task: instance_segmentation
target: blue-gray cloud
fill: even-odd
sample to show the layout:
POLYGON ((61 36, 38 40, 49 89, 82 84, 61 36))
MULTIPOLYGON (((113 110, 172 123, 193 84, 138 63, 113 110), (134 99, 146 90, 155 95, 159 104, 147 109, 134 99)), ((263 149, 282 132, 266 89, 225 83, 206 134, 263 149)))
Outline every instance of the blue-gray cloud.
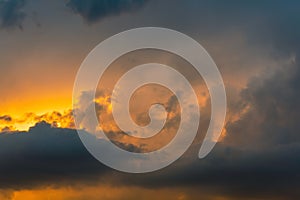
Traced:
POLYGON ((62 129, 51 127, 51 125, 44 122, 40 122, 36 126, 31 128, 28 132, 24 132, 4 133, 0 134, 0 188, 11 189, 33 188, 38 186, 68 183, 69 184, 73 181, 84 180, 88 181, 91 176, 104 173, 107 169, 106 167, 102 165, 89 154, 82 144, 75 130, 67 129, 62 129))
POLYGON ((206 158, 201 160, 195 159, 184 157, 167 168, 148 174, 126 174, 107 168, 92 157, 83 146, 75 130, 55 128, 46 123, 41 122, 27 132, 20 132, 0 134, 0 189, 32 189, 36 187, 49 186, 79 185, 109 184, 117 186, 136 186, 151 189, 165 187, 190 187, 204 191, 209 195, 220 195, 236 199, 246 196, 250 199, 295 199, 300 196, 298 189, 300 185, 299 178, 300 161, 298 156, 300 152, 300 141, 294 141, 282 146, 278 146, 275 139, 272 148, 262 150, 254 148, 245 150, 241 148, 223 143, 218 144, 211 154, 206 158))
POLYGON ((132 12, 138 9, 145 4, 147 0, 70 0, 66 5, 70 8, 76 13, 83 17, 83 19, 89 23, 92 23, 102 19, 108 16, 119 15, 122 13, 127 12, 132 12))
POLYGON ((238 121, 227 124, 228 135, 225 139, 228 144, 245 148, 262 149, 271 148, 275 146, 287 145, 295 143, 300 143, 300 135, 298 131, 300 128, 299 120, 300 116, 300 108, 299 104, 300 100, 300 95, 299 91, 300 85, 300 67, 298 58, 293 58, 290 64, 287 64, 270 75, 270 74, 259 76, 250 81, 246 89, 241 92, 241 100, 238 104, 239 108, 248 107, 248 111, 238 121))
MULTIPOLYGON (((299 123, 300 115, 299 96, 300 81, 299 58, 300 54, 299 25, 299 1, 281 2, 259 1, 249 2, 229 1, 225 3, 213 1, 187 1, 180 4, 176 3, 169 5, 182 9, 185 13, 195 16, 195 18, 173 18, 175 26, 189 23, 194 27, 199 27, 211 33, 216 32, 222 33, 230 28, 246 33, 249 44, 261 47, 266 44, 271 44, 277 51, 287 55, 295 52, 295 57, 290 66, 284 66, 277 72, 272 71, 273 75, 267 74, 250 81, 246 89, 241 92, 241 99, 237 104, 231 105, 240 108, 244 105, 250 105, 248 112, 237 121, 228 123, 226 127, 228 134, 222 144, 218 144, 209 156, 202 160, 191 160, 187 158, 183 158, 170 167, 154 173, 142 175, 128 175, 110 170, 97 161, 86 151, 77 135, 76 131, 68 129, 52 128, 48 125, 44 124, 39 125, 27 132, 18 132, 0 135, 0 187, 18 188, 31 187, 42 184, 54 184, 78 181, 84 183, 91 180, 98 181, 95 177, 103 176, 108 173, 110 178, 105 180, 105 183, 114 180, 114 184, 131 185, 150 188, 159 187, 192 186, 196 188, 204 188, 208 192, 222 196, 235 197, 239 199, 247 197, 251 199, 299 199, 300 175, 300 150, 299 123), (185 11, 180 5, 188 5, 185 11)), ((137 7, 126 6, 118 1, 88 1, 70 0, 68 6, 90 23, 140 7, 141 3, 137 7)), ((2 116, 2 120, 7 120, 9 116, 2 116)), ((20 11, 12 9, 13 13, 20 11)))
POLYGON ((0 27, 3 28, 10 28, 19 27, 21 30, 22 28, 22 23, 26 15, 25 14, 22 10, 25 5, 26 1, 24 0, 1 0, 0 3, 0 27))

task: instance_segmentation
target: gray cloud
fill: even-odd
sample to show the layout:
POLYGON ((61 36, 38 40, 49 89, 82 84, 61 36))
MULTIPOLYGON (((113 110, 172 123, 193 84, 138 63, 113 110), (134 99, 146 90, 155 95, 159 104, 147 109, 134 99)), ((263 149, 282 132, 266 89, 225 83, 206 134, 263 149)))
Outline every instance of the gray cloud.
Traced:
POLYGON ((131 175, 114 175, 118 178, 120 186, 126 182, 128 185, 137 185, 148 188, 181 187, 190 187, 196 190, 204 190, 204 193, 213 194, 216 196, 223 196, 232 199, 297 199, 300 195, 297 189, 300 186, 299 175, 300 160, 297 156, 300 152, 300 144, 271 149, 264 151, 258 151, 242 150, 219 143, 209 156, 202 160, 196 160, 191 161, 190 158, 182 158, 171 166, 157 172, 135 176, 131 175))
MULTIPOLYGON (((94 159, 84 148, 75 130, 54 128, 44 123, 39 124, 27 132, 18 132, 0 135, 0 187, 13 189, 20 188, 32 188, 43 185, 54 185, 91 184, 100 183, 124 186, 135 186, 152 189, 163 188, 189 187, 195 190, 200 190, 210 194, 227 197, 233 199, 240 199, 246 197, 250 199, 298 199, 300 195, 298 188, 300 187, 300 161, 299 157, 300 149, 299 125, 298 121, 300 112, 298 103, 300 99, 298 89, 300 85, 300 72, 297 57, 275 72, 264 74, 250 81, 247 88, 240 93, 242 99, 232 106, 242 107, 250 104, 250 109, 237 121, 228 123, 226 127, 228 133, 223 143, 218 143, 209 156, 201 160, 196 159, 199 146, 194 145, 185 156, 167 168, 148 174, 126 174, 109 169, 94 159)), ((131 150, 137 147, 131 146, 125 146, 131 150)))
POLYGON ((91 23, 95 22, 109 16, 119 15, 126 12, 132 12, 139 8, 145 4, 147 0, 112 0, 114 1, 108 0, 70 0, 66 5, 70 8, 76 13, 83 17, 83 18, 86 22, 91 23))
POLYGON ((269 148, 273 146, 287 145, 292 143, 296 143, 300 142, 300 135, 297 133, 300 128, 299 122, 300 114, 300 106, 299 108, 300 96, 299 92, 300 84, 300 71, 298 62, 295 60, 290 64, 288 64, 277 71, 272 73, 267 70, 266 74, 255 78, 249 82, 248 87, 241 92, 241 100, 237 103, 241 109, 248 106, 249 110, 238 121, 227 124, 227 128, 228 134, 224 141, 235 146, 254 149, 261 148, 269 148))
MULTIPOLYGON (((247 2, 232 1, 227 3, 208 1, 202 5, 200 1, 190 1, 186 10, 178 4, 174 5, 189 14, 197 13, 196 20, 186 17, 183 22, 173 21, 173 27, 188 23, 192 24, 192 28, 201 27, 203 31, 213 32, 217 30, 221 35, 226 30, 233 27, 246 33, 249 44, 261 47, 269 42, 280 54, 288 55, 295 52, 295 58, 291 64, 284 66, 276 72, 267 72, 250 81, 247 87, 240 94, 241 100, 230 104, 232 110, 239 110, 248 104, 251 108, 237 121, 228 123, 226 127, 228 134, 223 143, 219 143, 207 158, 200 160, 193 160, 187 155, 172 165, 160 171, 148 174, 138 175, 125 174, 110 170, 96 161, 91 156, 84 148, 74 130, 66 129, 52 128, 46 125, 39 126, 27 132, 0 135, 0 187, 18 188, 31 187, 44 183, 53 185, 80 181, 84 183, 91 181, 102 181, 94 177, 110 175, 104 182, 108 183, 114 180, 114 184, 139 186, 148 188, 165 187, 189 186, 198 189, 204 189, 208 192, 216 195, 240 199, 299 199, 300 175, 300 143, 299 130, 300 108, 298 104, 300 100, 299 90, 300 86, 299 53, 299 2, 293 1, 286 3, 263 1, 247 2), (200 24, 207 24, 204 29, 200 24)), ((106 16, 119 14, 123 11, 97 6, 92 9, 93 1, 71 1, 67 5, 89 22, 94 22, 106 16)), ((193 156, 198 156, 196 146, 189 151, 197 152, 193 156)), ((158 15, 163 22, 169 15, 164 18, 158 15)))
POLYGON ((201 190, 210 195, 220 195, 234 199, 246 196, 250 199, 295 199, 300 196, 297 189, 300 185, 299 178, 300 161, 298 156, 300 152, 300 141, 281 146, 276 146, 275 142, 273 147, 262 151, 258 149, 243 149, 220 142, 207 158, 200 160, 196 158, 198 146, 192 146, 189 151, 195 152, 192 159, 188 154, 170 166, 159 171, 147 174, 128 174, 109 169, 94 159, 83 146, 75 130, 55 128, 48 124, 41 122, 27 132, 20 132, 0 134, 0 189, 26 189, 46 186, 85 185, 93 185, 98 183, 125 186, 136 186, 151 189, 159 188, 190 187, 196 190, 201 190))
POLYGON ((0 22, 1 20, 0 27, 3 28, 9 28, 18 27, 23 30, 22 23, 26 15, 25 14, 22 10, 25 5, 26 1, 24 0, 1 0, 0 3, 0 22))
POLYGON ((7 189, 13 189, 32 188, 44 185, 53 185, 70 184, 74 181, 84 180, 87 184, 90 178, 96 174, 102 174, 108 169, 92 157, 83 146, 75 130, 55 128, 44 122, 39 122, 36 126, 31 128, 28 132, 22 132, 4 133, 0 134, 0 188, 7 189))

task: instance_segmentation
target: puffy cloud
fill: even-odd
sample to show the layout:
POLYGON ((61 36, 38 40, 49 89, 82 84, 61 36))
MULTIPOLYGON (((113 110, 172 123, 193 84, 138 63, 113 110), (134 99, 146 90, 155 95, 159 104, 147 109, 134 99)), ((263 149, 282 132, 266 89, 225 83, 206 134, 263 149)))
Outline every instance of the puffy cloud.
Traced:
POLYGON ((99 0, 101 1, 95 0, 70 0, 66 5, 70 8, 76 13, 82 16, 87 23, 92 23, 102 19, 108 16, 119 15, 126 12, 130 12, 134 11, 138 9, 145 4, 147 0, 112 0, 114 1, 108 0, 99 0))

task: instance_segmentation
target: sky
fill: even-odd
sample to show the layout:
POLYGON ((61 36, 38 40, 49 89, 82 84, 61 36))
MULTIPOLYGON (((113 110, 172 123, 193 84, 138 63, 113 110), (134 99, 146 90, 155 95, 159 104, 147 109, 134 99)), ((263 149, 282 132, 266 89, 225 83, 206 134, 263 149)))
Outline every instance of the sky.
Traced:
MULTIPOLYGON (((68 200, 99 199, 104 200, 125 199, 167 199, 190 200, 198 199, 211 200, 233 200, 237 199, 262 200, 299 199, 300 175, 300 140, 299 129, 300 109, 299 105, 300 71, 299 65, 300 47, 300 2, 291 0, 286 1, 278 0, 230 1, 204 0, 65 0, 0 0, 0 142, 0 200, 24 200, 49 199, 68 200), (122 31, 139 27, 162 27, 177 30, 193 38, 205 48, 217 65, 223 78, 227 96, 227 115, 221 137, 212 152, 203 159, 198 159, 197 155, 208 126, 211 112, 209 92, 201 76, 195 73, 189 63, 167 52, 150 50, 137 51, 121 57, 114 62, 106 72, 106 76, 98 84, 96 99, 91 106, 95 106, 100 120, 105 122, 101 127, 116 145, 129 151, 138 152, 153 151, 165 145, 174 137, 180 118, 178 103, 170 91, 161 86, 143 87, 136 91, 130 103, 130 111, 135 122, 140 125, 149 124, 148 108, 154 102, 160 102, 168 110, 168 121, 159 136, 148 141, 140 140, 124 135, 112 118, 111 99, 109 95, 115 83, 125 71, 138 64, 156 61, 173 67, 183 73, 198 92, 197 97, 201 113, 200 125, 197 136, 188 150, 184 155, 170 166, 154 172, 143 174, 128 174, 111 169, 97 161, 84 147, 75 129, 72 104, 72 91, 77 71, 85 58, 94 47, 107 38, 122 31)), ((86 90, 82 97, 90 94, 86 90)))

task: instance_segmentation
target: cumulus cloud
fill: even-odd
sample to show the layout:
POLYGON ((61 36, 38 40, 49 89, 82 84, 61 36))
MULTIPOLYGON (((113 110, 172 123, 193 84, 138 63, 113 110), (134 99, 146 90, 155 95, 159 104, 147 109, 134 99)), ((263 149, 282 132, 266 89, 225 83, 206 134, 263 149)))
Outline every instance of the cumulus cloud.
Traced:
POLYGON ((25 14, 22 10, 25 5, 26 1, 24 0, 1 0, 0 3, 0 27, 3 28, 9 28, 18 27, 23 30, 22 23, 26 15, 25 14))
POLYGON ((95 22, 109 16, 119 15, 126 12, 131 12, 136 10, 143 6, 146 2, 148 0, 113 0, 115 1, 107 0, 71 0, 65 5, 70 8, 76 13, 83 17, 83 18, 86 22, 91 23, 95 22))

